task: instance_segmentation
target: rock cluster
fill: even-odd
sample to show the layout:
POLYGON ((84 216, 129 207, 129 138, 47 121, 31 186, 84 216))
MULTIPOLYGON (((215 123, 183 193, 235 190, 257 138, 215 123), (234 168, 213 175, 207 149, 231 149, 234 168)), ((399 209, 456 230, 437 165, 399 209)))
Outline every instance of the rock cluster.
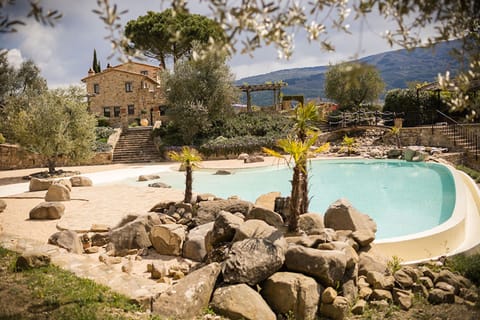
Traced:
POLYGON ((63 215, 66 207, 61 203, 65 201, 70 201, 71 195, 72 187, 78 187, 91 186, 92 182, 90 178, 81 176, 75 176, 68 179, 61 179, 57 180, 33 178, 30 180, 29 187, 29 192, 40 191, 47 191, 45 195, 45 202, 43 202, 34 207, 29 213, 29 218, 33 220, 52 219, 60 219, 63 215))
MULTIPOLYGON (((182 257, 192 260, 188 267, 180 268, 167 267, 160 261, 148 265, 147 271, 151 278, 163 284, 171 285, 168 290, 152 298, 151 305, 153 312, 163 318, 191 319, 209 307, 223 317, 234 319, 277 319, 280 315, 298 319, 316 319, 318 315, 334 319, 344 319, 348 313, 362 314, 367 306, 380 308, 393 303, 404 309, 410 309, 415 294, 424 296, 430 303, 448 303, 459 302, 471 305, 478 299, 475 289, 468 280, 447 270, 437 272, 426 267, 399 266, 395 271, 388 267, 388 260, 376 252, 372 244, 375 238, 376 224, 369 216, 358 211, 345 199, 338 200, 329 207, 323 216, 311 213, 303 215, 299 218, 300 233, 293 235, 286 233, 284 223, 285 217, 274 211, 237 199, 218 199, 210 195, 199 195, 195 204, 164 202, 156 204, 149 214, 126 217, 118 226, 108 231, 91 232, 82 236, 83 247, 89 252, 95 247, 104 247, 107 252, 98 258, 106 264, 122 263, 122 256, 133 255, 139 257, 151 250, 163 255, 182 257)), ((79 243, 68 234, 55 234, 51 239, 66 248, 70 242, 70 250, 76 252, 79 243)), ((127 274, 132 266, 127 263, 121 267, 127 274)))

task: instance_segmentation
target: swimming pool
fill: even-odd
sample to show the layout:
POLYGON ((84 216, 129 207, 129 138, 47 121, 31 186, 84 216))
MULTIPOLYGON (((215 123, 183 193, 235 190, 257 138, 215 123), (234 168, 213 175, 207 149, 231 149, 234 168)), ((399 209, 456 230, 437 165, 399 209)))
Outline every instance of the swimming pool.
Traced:
MULTIPOLYGON (((324 213, 330 204, 340 198, 347 198, 358 210, 369 215, 376 221, 378 227, 377 240, 414 234, 436 227, 449 219, 455 207, 456 193, 453 176, 447 167, 434 163, 415 163, 392 160, 324 160, 311 162, 309 176, 310 212, 324 213)), ((242 199, 254 202, 258 196, 273 191, 280 191, 284 197, 290 194, 292 171, 284 165, 265 168, 233 170, 233 175, 214 175, 212 170, 200 170, 194 172, 193 188, 195 192, 210 192, 222 198, 237 195, 242 199)), ((177 172, 162 172, 160 181, 165 182, 175 188, 184 188, 184 174, 177 172)))

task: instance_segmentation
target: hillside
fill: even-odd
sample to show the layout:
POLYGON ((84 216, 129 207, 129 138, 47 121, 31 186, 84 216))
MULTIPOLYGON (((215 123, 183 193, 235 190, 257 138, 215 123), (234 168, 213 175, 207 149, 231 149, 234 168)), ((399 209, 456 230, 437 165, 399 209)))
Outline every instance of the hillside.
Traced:
MULTIPOLYGON (((409 51, 404 49, 386 52, 365 57, 358 60, 360 62, 375 65, 378 69, 386 84, 386 91, 395 88, 406 88, 409 82, 415 81, 426 82, 435 81, 438 74, 450 70, 451 74, 455 74, 460 67, 460 63, 450 55, 451 48, 457 48, 461 45, 459 41, 452 41, 438 44, 434 49, 430 48, 419 48, 409 51)), ((286 95, 298 95, 303 94, 307 100, 320 97, 324 98, 324 87, 325 73, 328 69, 328 66, 317 66, 315 67, 286 69, 260 75, 243 78, 237 81, 237 84, 260 84, 270 81, 272 82, 282 80, 289 85, 281 91, 286 95)), ((272 92, 259 92, 252 95, 254 104, 259 105, 268 105, 272 104, 272 92)))

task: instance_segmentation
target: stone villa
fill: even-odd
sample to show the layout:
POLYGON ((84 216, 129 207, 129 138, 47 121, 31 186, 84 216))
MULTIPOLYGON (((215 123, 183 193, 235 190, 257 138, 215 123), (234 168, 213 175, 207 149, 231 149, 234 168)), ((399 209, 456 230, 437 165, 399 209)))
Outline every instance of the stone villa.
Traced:
POLYGON ((96 74, 91 68, 88 72, 88 76, 82 79, 86 85, 89 109, 94 114, 98 116, 107 118, 112 126, 119 127, 127 127, 128 125, 141 119, 147 119, 149 124, 161 119, 164 113, 164 107, 165 101, 160 89, 159 73, 161 69, 160 67, 134 62, 129 62, 115 66, 108 65, 106 69, 96 74))

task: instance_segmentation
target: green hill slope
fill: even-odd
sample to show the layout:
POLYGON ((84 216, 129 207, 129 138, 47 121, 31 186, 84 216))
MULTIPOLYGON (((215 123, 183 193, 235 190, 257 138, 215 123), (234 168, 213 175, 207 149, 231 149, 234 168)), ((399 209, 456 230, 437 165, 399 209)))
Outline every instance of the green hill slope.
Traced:
MULTIPOLYGON (((380 72, 386 84, 386 91, 395 88, 406 88, 409 82, 415 81, 426 82, 435 81, 438 74, 450 69, 450 73, 454 75, 461 67, 459 62, 450 55, 451 49, 460 47, 460 41, 452 41, 438 44, 435 48, 417 48, 411 51, 408 51, 404 49, 386 52, 361 58, 358 61, 376 66, 380 72)), ((320 97, 325 99, 324 90, 325 73, 328 69, 328 66, 316 66, 318 67, 299 68, 280 70, 265 74, 243 78, 237 81, 237 84, 260 84, 270 81, 283 81, 288 83, 288 86, 281 90, 286 95, 304 95, 306 100, 320 97)), ((272 105, 272 92, 258 92, 253 95, 253 103, 257 105, 272 105)))

